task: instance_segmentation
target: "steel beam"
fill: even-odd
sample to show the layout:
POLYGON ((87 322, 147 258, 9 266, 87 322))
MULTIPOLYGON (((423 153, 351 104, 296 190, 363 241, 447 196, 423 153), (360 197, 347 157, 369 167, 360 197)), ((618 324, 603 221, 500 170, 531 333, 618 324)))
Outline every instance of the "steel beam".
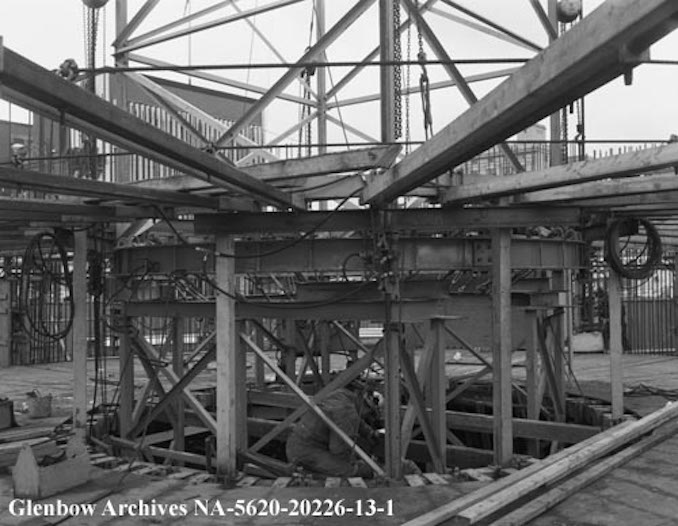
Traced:
MULTIPOLYGON (((580 209, 575 208, 509 207, 481 208, 460 209, 442 208, 395 210, 389 210, 390 229, 394 231, 443 232, 455 231, 461 228, 479 229, 505 226, 522 227, 555 224, 566 226, 578 226, 581 221, 580 209)), ((195 231, 202 234, 265 234, 306 232, 312 229, 316 232, 347 231, 361 230, 370 232, 376 228, 369 210, 351 210, 338 212, 273 213, 246 213, 196 214, 195 231)))
MULTIPOLYGON (((142 35, 118 49, 118 53, 124 53, 164 42, 216 27, 261 14, 293 4, 303 0, 279 0, 266 5, 253 8, 252 9, 188 27, 177 31, 173 33, 149 37, 149 34, 142 35)), ((218 5, 220 8, 224 3, 218 5)), ((186 18, 180 21, 185 22, 186 18)))
POLYGON ((230 129, 215 142, 220 146, 232 140, 242 129, 248 125, 295 79, 304 68, 304 63, 313 60, 329 46, 369 8, 377 0, 359 0, 327 33, 304 53, 295 66, 291 67, 257 102, 248 109, 242 117, 232 125, 230 129))
POLYGON ((567 104, 630 70, 642 60, 649 46, 673 30, 678 24, 678 3, 668 0, 651 0, 640 3, 633 0, 610 0, 597 9, 464 113, 385 174, 374 177, 362 196, 364 202, 382 205, 479 154, 567 104))
POLYGON ((131 35, 147 17, 155 7, 156 7, 160 0, 147 0, 137 12, 134 16, 123 28, 119 30, 115 40, 111 45, 115 48, 118 49, 124 44, 131 35))
POLYGON ((5 47, 0 47, 0 94, 30 102, 37 102, 38 108, 46 106, 63 115, 67 114, 85 123, 99 135, 122 147, 153 157, 163 162, 168 159, 183 167, 193 175, 212 183, 237 188, 283 208, 296 207, 295 200, 289 195, 267 184, 247 175, 240 170, 164 132, 119 108, 82 89, 5 47))

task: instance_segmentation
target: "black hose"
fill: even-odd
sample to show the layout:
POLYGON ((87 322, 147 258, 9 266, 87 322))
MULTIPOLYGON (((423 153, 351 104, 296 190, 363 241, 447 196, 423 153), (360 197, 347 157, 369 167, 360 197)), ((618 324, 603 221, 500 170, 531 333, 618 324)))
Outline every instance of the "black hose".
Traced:
POLYGON ((628 217, 613 221, 608 227, 605 237, 605 258, 611 269, 621 276, 628 279, 644 279, 652 275, 657 265, 661 262, 662 254, 662 248, 661 237, 653 224, 645 219, 628 217), (645 229, 647 239, 644 252, 648 253, 644 263, 638 265, 637 258, 634 262, 623 263, 619 243, 620 233, 624 231, 629 227, 635 227, 637 223, 645 229))

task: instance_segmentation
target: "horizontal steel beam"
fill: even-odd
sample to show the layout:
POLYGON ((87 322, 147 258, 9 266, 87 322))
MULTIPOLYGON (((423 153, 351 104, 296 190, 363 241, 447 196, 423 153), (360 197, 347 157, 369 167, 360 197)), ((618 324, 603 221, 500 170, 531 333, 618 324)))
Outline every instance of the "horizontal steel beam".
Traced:
POLYGON ((673 0, 609 0, 555 41, 477 103, 383 175, 375 176, 363 193, 363 202, 385 205, 397 197, 485 151, 574 100, 594 90, 620 75, 631 71, 633 67, 643 60, 643 55, 650 45, 675 29, 678 24, 678 4, 673 0))
MULTIPOLYGON (((240 274, 292 274, 298 272, 327 272, 341 274, 344 270, 361 271, 361 267, 347 260, 347 255, 372 251, 372 239, 339 238, 296 241, 240 241, 235 243, 236 272, 240 274)), ((489 239, 481 238, 402 238, 393 246, 399 257, 398 269, 404 272, 447 272, 454 269, 489 268, 491 261, 491 244, 489 239)), ((214 260, 211 254, 204 264, 205 250, 197 251, 193 246, 181 245, 156 246, 123 248, 115 252, 115 273, 125 275, 137 274, 139 269, 147 269, 152 273, 168 274, 177 270, 200 274, 205 270, 211 272, 214 267, 214 260)), ((513 238, 512 243, 511 266, 516 269, 547 269, 580 268, 583 263, 583 245, 579 242, 551 239, 529 239, 513 238)), ((212 245, 199 245, 202 249, 213 250, 212 245)))
POLYGON ((162 162, 168 159, 185 168, 191 174, 214 184, 237 188, 246 193, 254 195, 266 202, 285 208, 304 208, 299 201, 282 191, 246 174, 239 169, 166 133, 123 110, 32 62, 4 46, 0 43, 0 96, 19 99, 25 104, 36 103, 32 108, 38 110, 45 106, 58 111, 61 116, 67 114, 88 125, 88 131, 94 130, 115 144, 134 152, 150 156, 162 162))
MULTIPOLYGON (((546 225, 578 226, 582 219, 581 212, 579 208, 535 207, 498 207, 453 209, 449 208, 439 208, 391 210, 386 213, 390 231, 449 232, 464 228, 524 227, 546 225)), ((336 212, 265 213, 245 213, 197 214, 195 218, 195 232, 205 234, 265 234, 305 232, 311 230, 315 232, 348 231, 358 230, 369 231, 380 229, 380 224, 370 210, 351 210, 336 212)))

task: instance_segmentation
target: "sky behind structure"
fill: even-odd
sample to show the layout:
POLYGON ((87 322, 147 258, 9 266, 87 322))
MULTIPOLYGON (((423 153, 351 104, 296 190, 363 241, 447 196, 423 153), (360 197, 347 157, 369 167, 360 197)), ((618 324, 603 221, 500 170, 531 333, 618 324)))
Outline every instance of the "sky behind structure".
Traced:
MULTIPOLYGON (((587 135, 589 139, 666 139, 672 133, 678 133, 678 66, 642 65, 635 69, 633 86, 624 86, 623 79, 618 79, 588 96, 586 104, 587 135)), ((84 63, 84 31, 82 2, 78 0, 2 0, 0 8, 0 34, 8 47, 47 68, 56 68, 64 59, 72 57, 80 64, 84 63)), ((274 62, 278 60, 253 32, 252 28, 241 23, 213 29, 171 43, 161 44, 139 52, 179 64, 274 62)), ((307 1, 257 17, 256 24, 288 61, 294 61, 302 54, 314 32, 311 2, 307 1)), ((532 55, 524 49, 498 40, 445 19, 434 13, 426 16, 449 52, 454 58, 525 57, 532 55)), ((547 38, 527 0, 459 0, 462 5, 472 8, 540 45, 546 45, 547 38)), ((354 25, 329 49, 329 60, 360 60, 378 41, 376 6, 354 25)), ((144 32, 168 21, 215 3, 211 0, 163 0, 139 31, 144 32)), ((438 130, 467 107, 456 90, 446 89, 432 93, 434 129, 438 130)), ((115 1, 111 0, 101 12, 100 43, 97 55, 98 64, 111 64, 110 45, 114 36, 114 17, 115 1)), ((281 132, 298 118, 299 107, 288 103, 276 103, 266 115, 266 125, 269 138, 281 132)), ((378 102, 342 108, 341 118, 378 138, 378 125, 374 118, 366 119, 367 111, 378 112, 378 102)), ((342 92, 342 99, 378 92, 378 68, 368 68, 355 83, 342 92)), ((259 86, 270 86, 285 70, 283 69, 218 72, 259 86)), ((652 58, 678 59, 678 30, 652 47, 652 58)), ((422 138, 421 109, 418 95, 410 99, 409 121, 413 139, 422 138)), ((332 0, 328 2, 328 28, 353 4, 353 0, 332 0)), ((403 35, 403 58, 415 58, 418 50, 416 31, 403 35)), ((466 75, 519 65, 464 66, 461 71, 466 75)), ((499 83, 495 80, 474 84, 473 88, 480 97, 499 83)), ((415 65, 403 81, 413 86, 418 84, 420 71, 415 65)), ((447 79, 442 68, 430 66, 431 82, 447 79)), ((265 4, 265 0, 240 0, 243 9, 265 4)), ((348 69, 332 68, 331 83, 337 81, 348 69)), ((586 12, 592 11, 602 0, 583 0, 586 12)), ((141 4, 141 0, 129 0, 130 17, 141 4)), ((7 118, 7 104, 0 106, 0 118, 7 118)), ((287 93, 299 95, 298 86, 291 86, 287 93)), ((449 13, 454 12, 440 3, 435 6, 449 13)), ((13 119, 22 114, 15 109, 13 119)), ((176 75, 169 78, 184 80, 176 75)))

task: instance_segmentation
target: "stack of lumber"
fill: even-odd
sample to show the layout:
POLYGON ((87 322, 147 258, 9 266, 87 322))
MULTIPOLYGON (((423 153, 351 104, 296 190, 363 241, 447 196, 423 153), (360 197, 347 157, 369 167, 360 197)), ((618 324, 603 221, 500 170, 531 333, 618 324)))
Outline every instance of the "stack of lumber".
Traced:
POLYGON ((465 525, 490 523, 503 526, 524 524, 543 513, 577 491, 647 450, 678 433, 678 403, 673 403, 637 421, 623 423, 510 475, 407 522, 404 526, 430 526, 443 523, 465 525))

